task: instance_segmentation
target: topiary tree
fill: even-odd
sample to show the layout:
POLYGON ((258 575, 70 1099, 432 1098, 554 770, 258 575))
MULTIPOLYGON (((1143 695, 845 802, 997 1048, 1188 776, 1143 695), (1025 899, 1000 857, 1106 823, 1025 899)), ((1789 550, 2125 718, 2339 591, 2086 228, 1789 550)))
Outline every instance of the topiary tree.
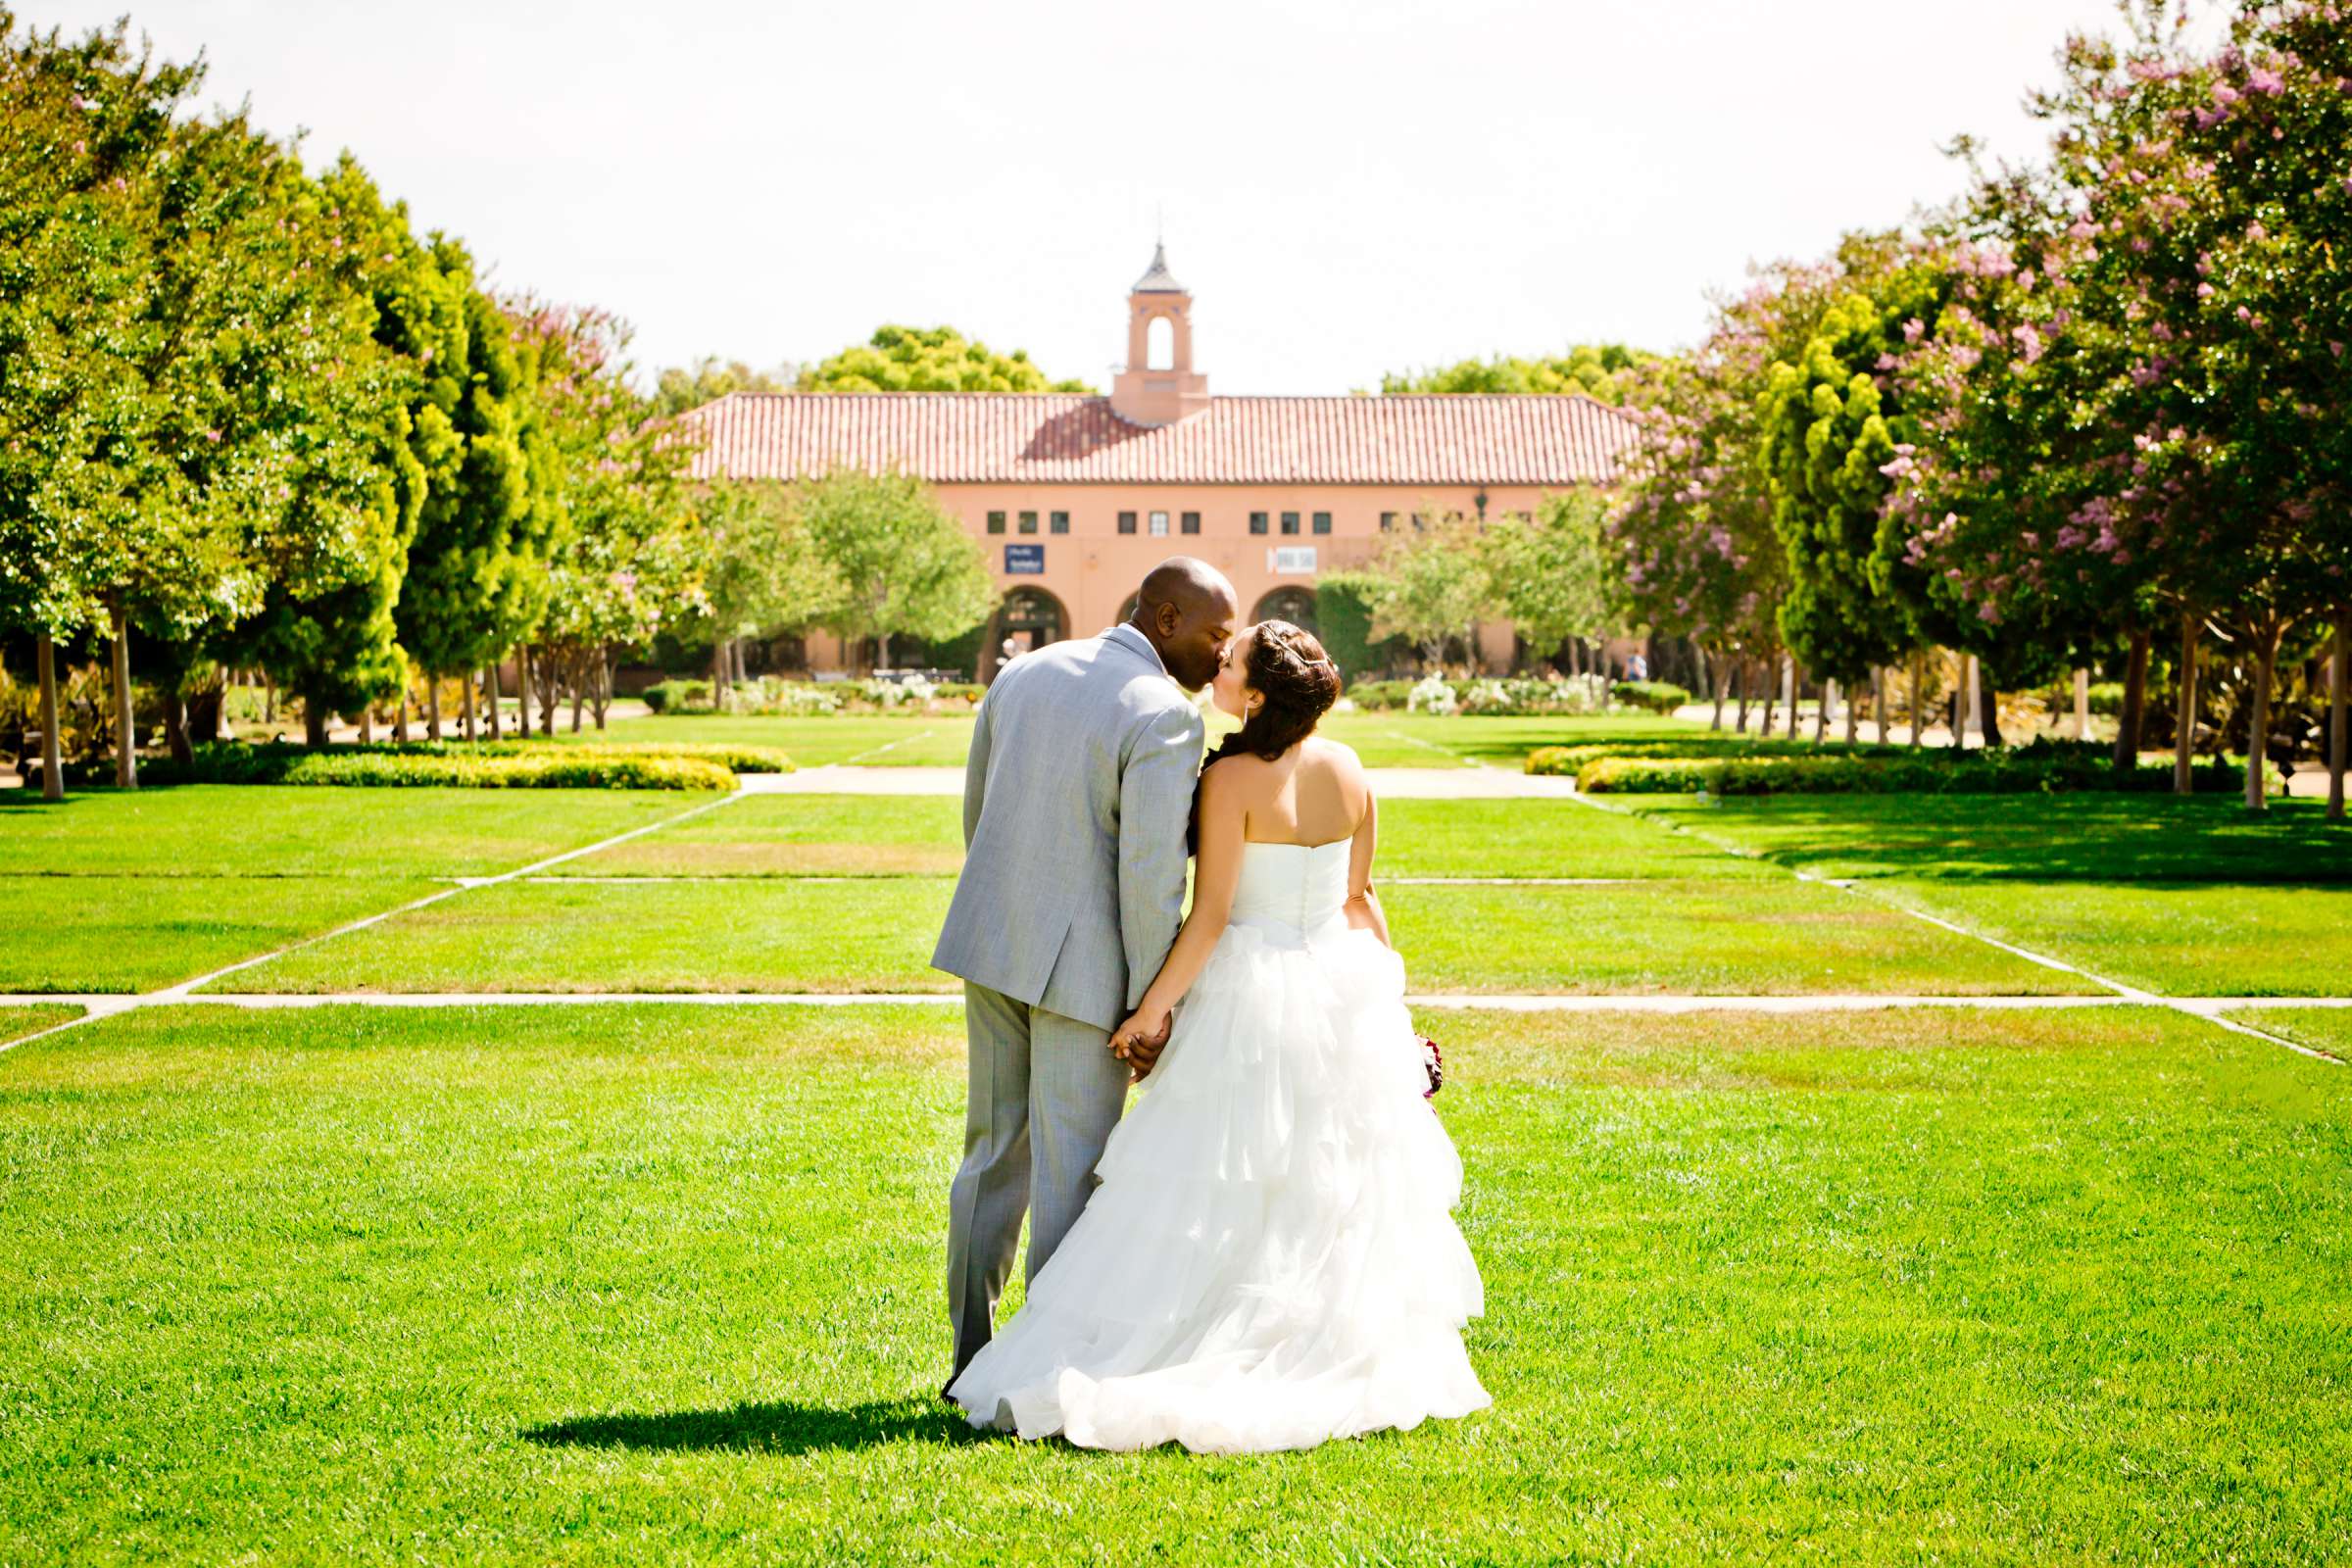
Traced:
POLYGON ((1019 349, 1003 356, 948 325, 923 330, 895 324, 879 327, 866 344, 848 348, 802 371, 796 389, 808 392, 864 392, 932 391, 1092 394, 1095 389, 1078 380, 1051 380, 1019 349))

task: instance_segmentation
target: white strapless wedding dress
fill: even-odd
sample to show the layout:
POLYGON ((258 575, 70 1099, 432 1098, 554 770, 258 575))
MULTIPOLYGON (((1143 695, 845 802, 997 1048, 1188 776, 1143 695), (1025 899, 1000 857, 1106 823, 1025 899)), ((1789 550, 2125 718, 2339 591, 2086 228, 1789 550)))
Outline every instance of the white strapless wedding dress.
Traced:
POLYGON ((1248 844, 1228 928, 1176 1014, 1171 1040, 1098 1165, 1102 1185, 1031 1288, 1024 1307, 950 1387, 974 1423, 1118 1450, 1177 1442, 1197 1451, 1270 1451, 1471 1412, 1490 1403, 1463 1350, 1460 1328, 1483 1308, 1482 1280, 1450 1213, 1461 1189, 1460 1159, 1424 1097, 1427 1081, 1396 954, 1343 918, 1349 847, 1343 841, 1317 846, 1248 844))

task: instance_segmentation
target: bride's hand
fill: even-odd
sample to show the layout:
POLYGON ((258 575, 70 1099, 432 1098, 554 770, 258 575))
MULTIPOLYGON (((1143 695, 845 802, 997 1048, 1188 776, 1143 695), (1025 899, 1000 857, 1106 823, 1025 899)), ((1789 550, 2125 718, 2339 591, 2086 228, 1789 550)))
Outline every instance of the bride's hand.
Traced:
POLYGON ((1172 1011, 1147 1004, 1112 1032, 1109 1043, 1111 1053, 1130 1066, 1131 1082, 1140 1083, 1152 1070, 1172 1033, 1172 1011))

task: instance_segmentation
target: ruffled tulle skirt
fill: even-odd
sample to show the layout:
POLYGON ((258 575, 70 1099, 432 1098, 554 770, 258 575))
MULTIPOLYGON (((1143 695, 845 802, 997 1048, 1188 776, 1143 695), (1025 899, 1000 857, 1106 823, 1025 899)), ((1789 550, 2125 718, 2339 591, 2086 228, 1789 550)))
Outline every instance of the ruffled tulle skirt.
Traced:
POLYGON ((1337 920, 1305 940, 1282 925, 1230 925, 1177 1015, 1169 1045, 1097 1167, 1102 1185, 1031 1287, 1025 1306, 950 1387, 974 1423, 1103 1448, 1144 1448, 1173 1441, 1198 1451, 1270 1451, 1471 1412, 1490 1403, 1462 1348, 1461 1326, 1483 1309, 1482 1281, 1450 1213, 1460 1192, 1460 1160, 1432 1108, 1396 954, 1337 920))

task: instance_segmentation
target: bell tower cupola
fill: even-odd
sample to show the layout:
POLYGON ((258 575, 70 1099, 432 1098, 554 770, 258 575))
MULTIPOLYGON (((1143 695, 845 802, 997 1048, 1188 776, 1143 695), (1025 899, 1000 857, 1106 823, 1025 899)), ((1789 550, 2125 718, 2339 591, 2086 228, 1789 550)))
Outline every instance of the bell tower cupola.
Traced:
POLYGON ((1190 293, 1168 270, 1163 244, 1157 244, 1151 267, 1130 290, 1127 357, 1125 367, 1113 376, 1112 411, 1130 423, 1152 426, 1172 424, 1206 409, 1208 402, 1206 376, 1194 370, 1190 293))

